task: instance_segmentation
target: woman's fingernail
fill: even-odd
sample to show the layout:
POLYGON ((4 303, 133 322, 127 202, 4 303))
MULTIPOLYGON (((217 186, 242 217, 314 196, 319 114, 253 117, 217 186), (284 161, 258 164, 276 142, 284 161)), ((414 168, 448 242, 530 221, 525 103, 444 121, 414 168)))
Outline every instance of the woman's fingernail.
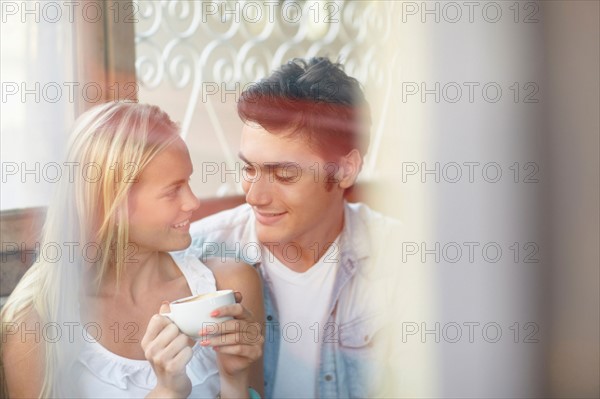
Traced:
POLYGON ((201 346, 206 346, 210 345, 210 341, 208 340, 202 340, 200 343, 201 346))
POLYGON ((219 315, 220 312, 217 310, 213 311, 210 315, 211 317, 215 317, 219 315))
POLYGON ((169 301, 162 301, 163 306, 165 304, 169 304, 169 301))

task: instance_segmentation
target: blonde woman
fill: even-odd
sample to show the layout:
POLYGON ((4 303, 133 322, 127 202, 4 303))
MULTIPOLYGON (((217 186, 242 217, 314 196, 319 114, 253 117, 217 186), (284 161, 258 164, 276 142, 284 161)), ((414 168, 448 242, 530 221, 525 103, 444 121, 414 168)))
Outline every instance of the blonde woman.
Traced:
POLYGON ((94 107, 76 121, 68 152, 69 173, 62 176, 55 201, 48 210, 38 258, 19 283, 2 309, 2 383, 5 394, 11 397, 237 397, 247 397, 262 387, 261 362, 256 362, 262 354, 262 337, 256 328, 264 316, 259 278, 253 267, 240 263, 204 264, 194 258, 168 253, 186 248, 190 244, 189 225, 192 212, 200 206, 188 183, 192 170, 190 156, 175 124, 157 107, 132 103, 113 102, 94 107), (168 310, 167 303, 176 299, 218 289, 235 289, 238 303, 218 310, 220 316, 234 316, 233 320, 222 323, 217 335, 195 342, 184 336, 171 321, 158 314, 168 310))

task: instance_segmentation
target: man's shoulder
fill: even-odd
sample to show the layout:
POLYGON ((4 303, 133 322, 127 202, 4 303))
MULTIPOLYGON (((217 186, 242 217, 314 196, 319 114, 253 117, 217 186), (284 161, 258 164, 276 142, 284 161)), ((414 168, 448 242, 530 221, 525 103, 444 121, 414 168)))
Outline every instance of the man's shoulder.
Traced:
MULTIPOLYGON (((344 242, 353 247, 353 253, 359 257, 364 256, 371 260, 367 263, 373 267, 380 264, 384 260, 389 261, 394 255, 403 239, 405 232, 404 226, 401 221, 376 211, 362 203, 349 203, 347 206, 347 214, 349 217, 347 230, 348 235, 344 242)), ((385 275, 387 268, 378 266, 376 269, 379 274, 385 275)), ((361 269, 366 272, 372 269, 369 267, 361 269)))
POLYGON ((191 224, 190 228, 191 242, 185 253, 190 255, 201 256, 205 253, 208 246, 214 253, 214 247, 224 245, 228 248, 237 243, 244 244, 254 240, 253 225, 253 215, 251 207, 246 203, 237 207, 211 215, 191 224))
POLYGON ((377 231, 381 232, 392 231, 400 231, 402 227, 402 222, 395 218, 383 214, 374 210, 364 203, 347 203, 348 214, 352 221, 358 228, 365 229, 369 231, 377 231))

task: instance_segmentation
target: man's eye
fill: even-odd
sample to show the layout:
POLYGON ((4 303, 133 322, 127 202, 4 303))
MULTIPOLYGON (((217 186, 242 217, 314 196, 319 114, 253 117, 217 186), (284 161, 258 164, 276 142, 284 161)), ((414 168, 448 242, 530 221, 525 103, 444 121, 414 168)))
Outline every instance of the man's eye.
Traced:
POLYGON ((278 181, 285 182, 293 182, 298 180, 301 175, 301 171, 297 168, 289 167, 285 167, 287 168, 282 168, 276 171, 275 173, 275 177, 278 181))
POLYGON ((278 181, 283 182, 288 182, 295 181, 293 180, 297 177, 293 176, 281 175, 276 174, 275 177, 278 181))
POLYGON ((255 174, 256 172, 254 168, 250 166, 247 165, 243 167, 243 170, 246 174, 251 176, 255 174))

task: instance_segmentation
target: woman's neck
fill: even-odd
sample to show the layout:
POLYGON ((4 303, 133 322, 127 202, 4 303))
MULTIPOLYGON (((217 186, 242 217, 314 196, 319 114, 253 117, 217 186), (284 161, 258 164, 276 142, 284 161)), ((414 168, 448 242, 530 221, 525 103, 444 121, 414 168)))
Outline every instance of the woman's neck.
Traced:
POLYGON ((98 296, 109 296, 118 297, 129 302, 135 303, 147 296, 155 287, 180 276, 174 268, 174 263, 169 254, 162 252, 154 251, 152 252, 136 253, 136 255, 128 256, 127 260, 123 265, 123 269, 117 278, 116 264, 110 264, 104 277, 102 278, 98 292, 98 296))

